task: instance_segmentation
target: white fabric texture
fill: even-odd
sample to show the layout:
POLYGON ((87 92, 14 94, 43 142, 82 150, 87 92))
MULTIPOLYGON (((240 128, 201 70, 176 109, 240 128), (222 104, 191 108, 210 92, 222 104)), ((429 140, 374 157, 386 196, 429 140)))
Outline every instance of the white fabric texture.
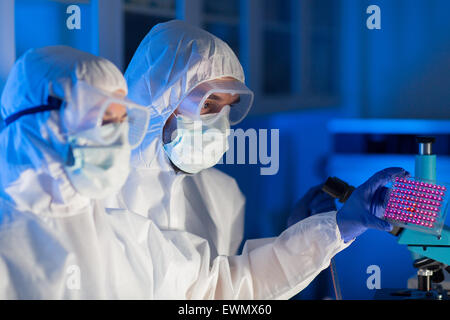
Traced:
MULTIPOLYGON (((99 201, 94 201, 76 192, 62 167, 68 151, 67 140, 61 129, 61 112, 55 110, 26 115, 4 128, 0 134, 0 194, 0 299, 75 299, 152 298, 152 267, 148 252, 147 239, 141 235, 148 235, 149 222, 140 216, 119 210, 107 212, 99 201)), ((2 114, 4 118, 18 111, 45 104, 50 91, 63 99, 72 85, 81 80, 97 88, 110 92, 120 89, 127 93, 126 82, 119 70, 109 61, 68 47, 57 46, 29 50, 18 60, 11 71, 2 96, 2 114)))
POLYGON ((244 73, 238 60, 230 48, 224 42, 207 32, 181 21, 174 20, 154 27, 144 39, 137 50, 125 74, 129 87, 129 96, 139 104, 152 106, 160 113, 152 115, 148 132, 142 143, 132 154, 132 168, 129 178, 118 196, 108 201, 108 206, 128 209, 150 220, 149 250, 153 263, 154 299, 288 299, 308 285, 320 271, 328 266, 332 257, 350 244, 342 241, 336 222, 336 212, 325 213, 311 217, 292 226, 276 238, 246 241, 242 254, 235 255, 243 236, 244 208, 245 200, 234 179, 213 168, 204 170, 194 175, 188 175, 175 171, 164 152, 162 138, 164 125, 181 100, 199 83, 227 76, 244 82, 244 73))

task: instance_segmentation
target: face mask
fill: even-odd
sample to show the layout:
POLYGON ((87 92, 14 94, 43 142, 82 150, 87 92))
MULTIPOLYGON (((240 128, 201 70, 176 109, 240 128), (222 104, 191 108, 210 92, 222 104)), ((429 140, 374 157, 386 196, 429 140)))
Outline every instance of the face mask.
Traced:
POLYGON ((119 190, 125 182, 129 173, 129 166, 131 150, 127 137, 128 127, 127 122, 118 124, 116 123, 102 126, 100 132, 105 138, 109 136, 117 136, 117 131, 121 131, 117 140, 110 145, 100 145, 87 138, 91 133, 86 131, 75 136, 69 138, 71 150, 65 169, 70 180, 75 189, 81 194, 93 199, 100 199, 113 194, 119 190))
POLYGON ((185 172, 193 174, 197 173, 202 170, 213 166, 219 162, 223 155, 229 149, 228 140, 230 125, 228 117, 229 113, 229 106, 225 106, 219 114, 200 115, 201 121, 194 121, 182 116, 176 118, 177 123, 176 136, 174 140, 169 143, 164 145, 164 149, 167 155, 175 166, 185 172))

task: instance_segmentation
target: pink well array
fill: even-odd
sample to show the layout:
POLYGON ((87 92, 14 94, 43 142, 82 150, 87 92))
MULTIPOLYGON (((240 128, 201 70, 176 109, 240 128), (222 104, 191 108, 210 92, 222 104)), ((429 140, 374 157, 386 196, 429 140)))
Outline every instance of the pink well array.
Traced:
POLYGON ((404 178, 397 177, 394 182, 391 194, 386 208, 384 217, 394 221, 421 226, 427 228, 433 228, 436 221, 438 219, 447 189, 445 186, 404 178))

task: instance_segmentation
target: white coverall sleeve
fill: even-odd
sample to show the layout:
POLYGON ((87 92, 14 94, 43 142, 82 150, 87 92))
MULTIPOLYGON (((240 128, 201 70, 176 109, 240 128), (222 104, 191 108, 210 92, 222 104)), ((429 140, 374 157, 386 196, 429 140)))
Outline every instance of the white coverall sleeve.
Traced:
POLYGON ((161 263, 154 267, 155 291, 155 299, 289 299, 303 289, 324 269, 329 266, 331 258, 336 254, 351 244, 342 241, 336 222, 336 212, 329 212, 312 216, 297 223, 288 228, 278 237, 247 241, 241 255, 235 256, 219 256, 210 262, 209 246, 206 241, 184 232, 164 231, 155 237, 150 247, 153 263, 161 263))

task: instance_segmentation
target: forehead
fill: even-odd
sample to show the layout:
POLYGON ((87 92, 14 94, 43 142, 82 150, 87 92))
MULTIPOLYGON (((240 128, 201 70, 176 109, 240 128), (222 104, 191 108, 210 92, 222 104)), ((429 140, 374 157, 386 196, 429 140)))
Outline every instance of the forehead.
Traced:
POLYGON ((116 89, 113 93, 121 97, 125 97, 126 95, 126 91, 122 89, 118 89, 117 91, 116 89))

